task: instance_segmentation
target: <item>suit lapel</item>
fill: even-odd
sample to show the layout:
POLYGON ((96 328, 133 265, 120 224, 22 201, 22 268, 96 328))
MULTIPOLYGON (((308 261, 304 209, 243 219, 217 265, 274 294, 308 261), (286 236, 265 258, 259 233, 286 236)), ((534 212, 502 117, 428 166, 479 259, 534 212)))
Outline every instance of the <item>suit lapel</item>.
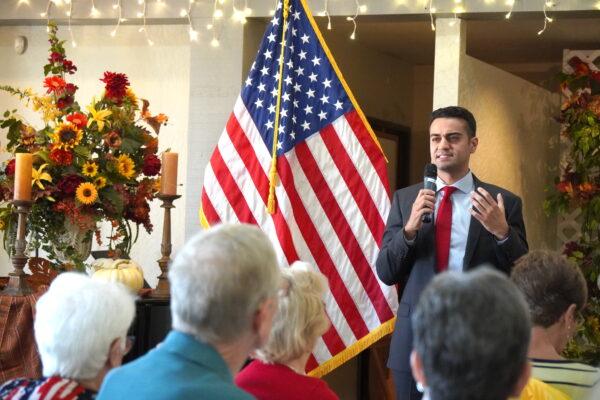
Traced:
MULTIPOLYGON (((463 261, 463 270, 469 269, 469 266, 479 239, 482 226, 480 222, 471 215, 465 251, 465 255, 463 261)), ((474 175, 473 176, 475 191, 478 187, 482 186, 482 182, 474 175)))

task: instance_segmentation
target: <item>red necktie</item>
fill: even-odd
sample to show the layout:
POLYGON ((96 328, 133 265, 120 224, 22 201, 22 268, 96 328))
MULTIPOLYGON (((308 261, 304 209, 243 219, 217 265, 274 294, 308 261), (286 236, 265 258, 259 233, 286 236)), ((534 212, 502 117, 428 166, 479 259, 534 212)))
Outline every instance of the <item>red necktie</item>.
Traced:
POLYGON ((451 186, 446 186, 442 190, 443 192, 443 196, 439 206, 435 226, 436 248, 436 268, 438 272, 442 272, 448 269, 452 220, 452 209, 451 194, 458 188, 451 186))

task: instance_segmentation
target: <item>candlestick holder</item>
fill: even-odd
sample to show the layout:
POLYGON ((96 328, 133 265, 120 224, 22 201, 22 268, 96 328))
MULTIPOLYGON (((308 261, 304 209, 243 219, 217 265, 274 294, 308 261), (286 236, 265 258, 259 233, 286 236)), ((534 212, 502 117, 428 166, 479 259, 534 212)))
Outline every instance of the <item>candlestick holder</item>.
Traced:
POLYGON ((17 233, 14 248, 14 253, 11 258, 14 270, 9 275, 9 280, 7 285, 1 293, 6 295, 21 296, 32 293, 32 289, 28 285, 25 279, 26 277, 24 270, 25 265, 27 264, 28 258, 25 253, 26 245, 26 227, 27 217, 30 211, 32 205, 32 201, 22 200, 14 200, 13 203, 16 209, 18 216, 17 233))
POLYGON ((171 237, 171 209, 174 208, 173 202, 182 196, 178 195, 169 195, 160 193, 156 196, 163 202, 161 208, 164 208, 163 228, 161 248, 162 257, 157 261, 160 267, 161 271, 156 289, 152 293, 151 297, 156 298, 170 298, 170 287, 167 274, 170 261, 171 261, 170 256, 172 250, 171 237))

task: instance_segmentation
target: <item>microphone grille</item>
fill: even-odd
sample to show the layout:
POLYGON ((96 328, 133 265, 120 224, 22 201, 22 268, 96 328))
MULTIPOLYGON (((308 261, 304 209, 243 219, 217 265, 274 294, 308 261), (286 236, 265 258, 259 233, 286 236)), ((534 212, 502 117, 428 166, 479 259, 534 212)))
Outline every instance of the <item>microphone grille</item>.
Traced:
POLYGON ((429 177, 433 177, 433 178, 437 177, 437 166, 434 164, 428 163, 430 164, 426 164, 424 170, 424 176, 429 177))

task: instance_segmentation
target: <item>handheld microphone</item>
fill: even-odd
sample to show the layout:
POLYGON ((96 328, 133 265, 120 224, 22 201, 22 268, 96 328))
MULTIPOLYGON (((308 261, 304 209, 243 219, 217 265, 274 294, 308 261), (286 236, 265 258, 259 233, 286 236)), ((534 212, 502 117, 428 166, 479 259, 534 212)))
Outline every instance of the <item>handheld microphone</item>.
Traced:
MULTIPOLYGON (((437 166, 431 163, 425 165, 424 172, 424 189, 433 190, 435 193, 436 189, 437 166)), ((422 215, 422 222, 426 223, 430 223, 432 221, 432 217, 431 213, 426 213, 422 215)))

